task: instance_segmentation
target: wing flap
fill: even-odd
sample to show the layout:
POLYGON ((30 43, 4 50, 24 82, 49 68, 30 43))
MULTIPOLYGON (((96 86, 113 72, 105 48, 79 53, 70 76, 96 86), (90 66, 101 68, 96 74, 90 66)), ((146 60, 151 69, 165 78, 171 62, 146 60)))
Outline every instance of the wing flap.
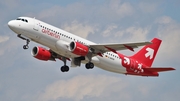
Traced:
POLYGON ((142 68, 145 70, 152 72, 161 72, 174 70, 176 69, 169 67, 161 67, 163 68, 158 67, 158 68, 153 67, 151 68, 142 68))

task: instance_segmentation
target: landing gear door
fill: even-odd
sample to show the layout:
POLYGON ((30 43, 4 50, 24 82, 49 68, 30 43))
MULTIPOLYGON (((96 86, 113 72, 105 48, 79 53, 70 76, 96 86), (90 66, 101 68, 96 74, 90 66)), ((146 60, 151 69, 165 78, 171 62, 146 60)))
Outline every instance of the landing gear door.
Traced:
POLYGON ((76 67, 81 65, 81 60, 78 58, 72 58, 71 65, 71 67, 76 67))
POLYGON ((33 28, 36 32, 37 31, 39 30, 39 26, 38 22, 34 17, 34 24, 33 28))

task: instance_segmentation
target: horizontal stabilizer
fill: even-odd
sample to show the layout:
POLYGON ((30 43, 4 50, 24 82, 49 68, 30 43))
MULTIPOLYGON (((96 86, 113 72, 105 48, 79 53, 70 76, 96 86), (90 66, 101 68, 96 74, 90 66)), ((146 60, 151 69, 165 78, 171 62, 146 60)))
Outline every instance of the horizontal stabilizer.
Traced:
POLYGON ((161 72, 174 70, 176 69, 170 67, 164 68, 165 67, 159 68, 161 67, 155 68, 157 67, 152 67, 150 68, 142 68, 145 70, 152 72, 161 72))

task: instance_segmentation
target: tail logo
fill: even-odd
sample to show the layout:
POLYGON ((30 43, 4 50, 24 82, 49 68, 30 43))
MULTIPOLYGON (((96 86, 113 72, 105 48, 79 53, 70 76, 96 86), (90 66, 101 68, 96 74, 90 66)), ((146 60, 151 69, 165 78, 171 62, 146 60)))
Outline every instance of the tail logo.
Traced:
POLYGON ((125 64, 130 65, 130 59, 126 57, 124 57, 124 62, 125 64))
POLYGON ((152 59, 154 55, 154 49, 147 47, 149 48, 146 48, 147 53, 145 55, 146 58, 150 57, 148 58, 151 59, 152 59))

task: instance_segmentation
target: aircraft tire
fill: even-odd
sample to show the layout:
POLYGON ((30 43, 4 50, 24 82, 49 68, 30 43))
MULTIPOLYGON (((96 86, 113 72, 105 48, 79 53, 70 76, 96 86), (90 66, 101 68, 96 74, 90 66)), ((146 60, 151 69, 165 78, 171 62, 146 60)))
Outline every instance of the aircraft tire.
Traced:
POLYGON ((85 65, 86 69, 93 69, 94 68, 94 64, 90 62, 89 63, 85 63, 87 64, 85 65))
POLYGON ((63 72, 68 72, 69 71, 69 67, 67 66, 63 66, 59 69, 63 72))
POLYGON ((28 49, 30 47, 28 45, 24 45, 23 48, 24 49, 28 49))

